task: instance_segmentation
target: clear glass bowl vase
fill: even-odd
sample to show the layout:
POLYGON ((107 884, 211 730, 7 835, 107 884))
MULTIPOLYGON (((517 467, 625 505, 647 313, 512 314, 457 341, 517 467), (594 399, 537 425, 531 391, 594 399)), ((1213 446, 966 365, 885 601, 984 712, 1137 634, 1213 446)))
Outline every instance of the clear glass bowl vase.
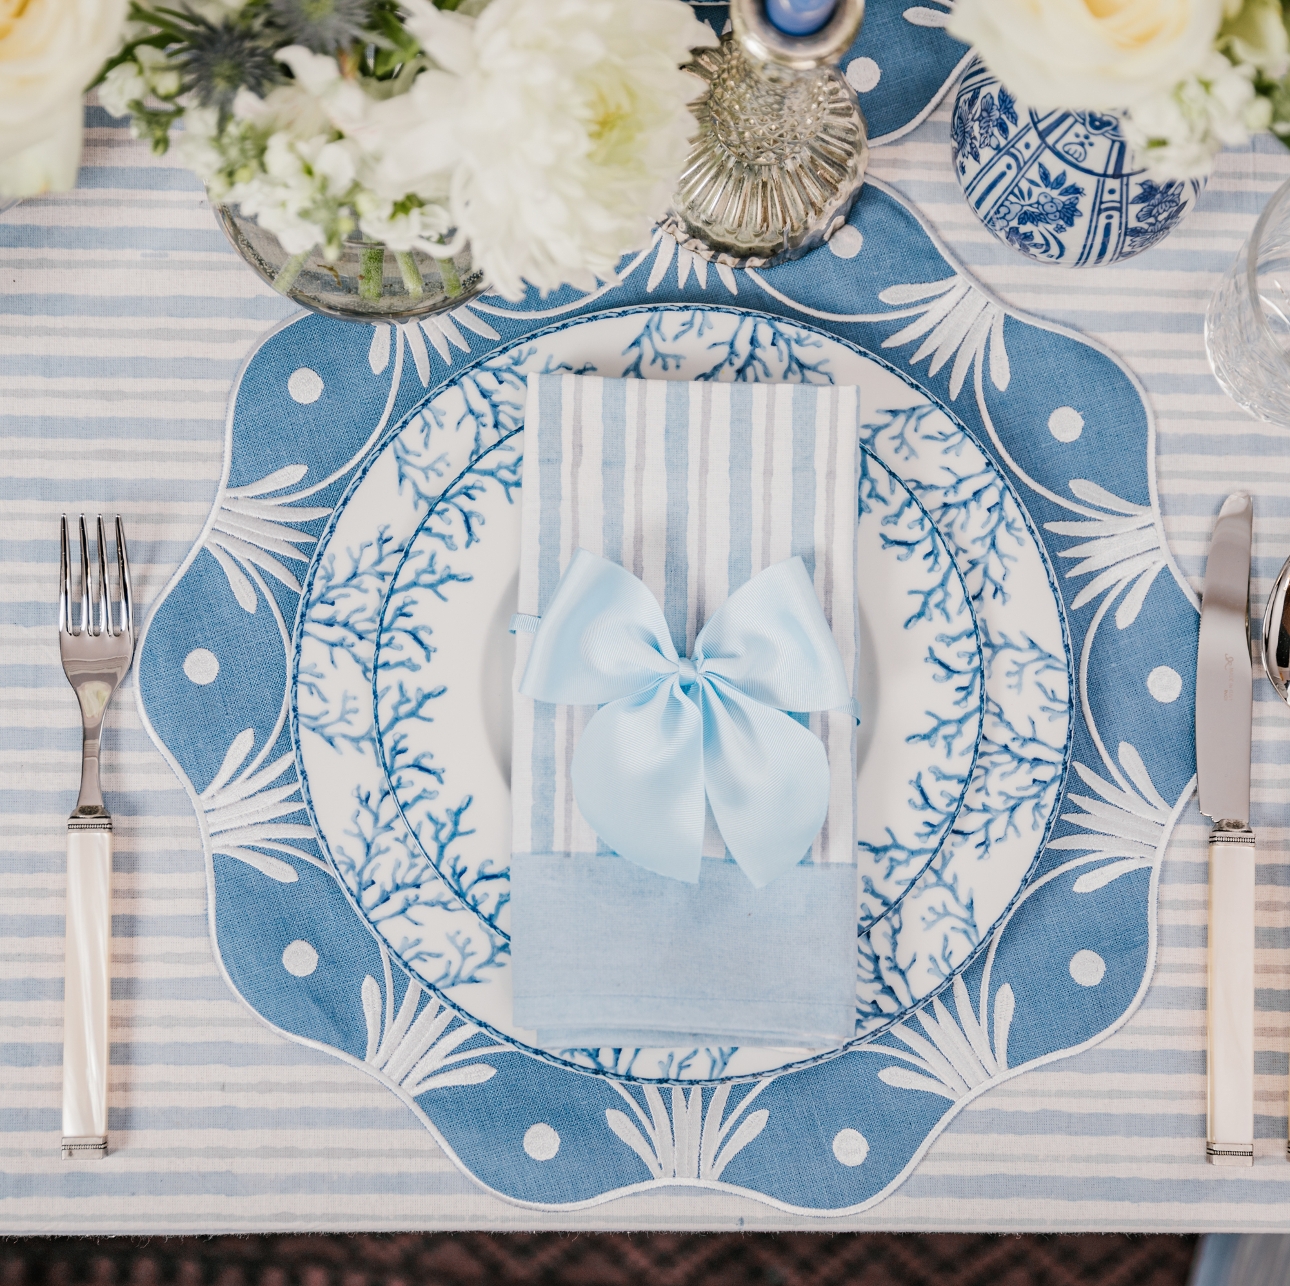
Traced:
POLYGON ((482 271, 474 265, 468 246, 453 257, 440 259, 416 250, 398 252, 358 235, 343 242, 341 255, 334 261, 327 261, 320 245, 301 255, 290 255, 275 236, 233 205, 212 204, 216 217, 235 250, 267 283, 284 296, 313 311, 342 319, 363 321, 407 319, 449 310, 482 293, 487 287, 482 271))

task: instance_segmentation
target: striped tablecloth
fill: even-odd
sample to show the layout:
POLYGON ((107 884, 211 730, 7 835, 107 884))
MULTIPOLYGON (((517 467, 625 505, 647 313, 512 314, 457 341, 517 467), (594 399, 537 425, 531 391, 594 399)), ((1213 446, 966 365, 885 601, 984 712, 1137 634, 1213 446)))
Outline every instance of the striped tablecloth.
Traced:
MULTIPOLYGON (((197 181, 170 158, 157 158, 94 107, 78 191, 0 211, 0 543, 7 583, 0 638, 4 826, 0 849, 0 1233, 89 1233, 482 1228, 692 1229, 1290 1230, 1290 1167, 1285 1160, 1289 979, 1279 956, 1290 943, 1289 713, 1262 681, 1256 687, 1253 823, 1260 834, 1255 1169, 1219 1172, 1203 1163, 1206 824, 1190 804, 1164 859, 1156 977, 1139 1012, 1101 1046, 999 1086, 961 1112, 897 1193, 859 1218, 804 1220, 728 1194, 683 1192, 626 1198, 579 1212, 551 1215, 506 1205, 463 1178, 399 1101, 355 1069, 273 1035, 223 984, 207 936, 205 874, 196 823, 183 793, 141 728, 128 679, 105 734, 105 788, 117 820, 110 1115, 115 1157, 72 1167, 58 1159, 65 827, 80 752, 75 700, 59 669, 54 623, 58 514, 121 511, 129 526, 139 600, 154 598, 202 527, 220 474, 226 396, 239 365, 260 334, 292 309, 239 264, 216 227, 197 181)), ((1224 397, 1209 372, 1201 336, 1204 306, 1268 196, 1290 173, 1290 154, 1270 140, 1223 156, 1195 213, 1168 241, 1124 266, 1073 272, 1028 263, 987 236, 961 200, 949 166, 949 111, 944 105, 912 134, 873 153, 871 170, 913 199, 975 274, 1011 304, 1091 334, 1119 353, 1143 380, 1157 415, 1158 485, 1171 547, 1198 589, 1212 520, 1227 491, 1244 486, 1256 495, 1253 607, 1259 609, 1290 543, 1290 434, 1254 423, 1224 397)))

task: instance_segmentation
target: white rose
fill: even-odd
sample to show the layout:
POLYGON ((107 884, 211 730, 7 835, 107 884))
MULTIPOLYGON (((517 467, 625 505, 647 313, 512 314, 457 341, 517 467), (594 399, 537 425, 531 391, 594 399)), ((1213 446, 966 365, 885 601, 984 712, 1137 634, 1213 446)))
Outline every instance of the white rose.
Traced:
POLYGON ((128 0, 0 0, 0 196, 16 197, 73 186, 79 165, 82 121, 82 94, 108 57, 119 47, 128 0))
POLYGON ((1224 0, 957 0, 948 28, 952 35, 975 46, 992 72, 1026 104, 1043 109, 1056 108, 1113 110, 1169 89, 1193 73, 1211 52, 1224 12, 1224 0))

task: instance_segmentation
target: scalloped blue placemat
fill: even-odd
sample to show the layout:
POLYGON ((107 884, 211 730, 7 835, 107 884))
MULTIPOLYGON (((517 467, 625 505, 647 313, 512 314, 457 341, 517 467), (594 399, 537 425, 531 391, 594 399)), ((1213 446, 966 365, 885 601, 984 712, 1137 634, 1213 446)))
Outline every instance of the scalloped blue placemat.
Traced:
POLYGON ((1155 953, 1154 902, 1159 856, 1193 777, 1191 702, 1197 623, 1194 599, 1165 548, 1152 475, 1154 448, 1151 416, 1135 380, 1114 357, 1074 334, 1015 313, 970 280, 901 199, 870 183, 831 249, 762 273, 708 269, 666 240, 624 263, 620 280, 586 296, 572 291, 510 305, 487 297, 423 327, 355 326, 308 315, 269 335, 247 362, 230 411, 226 478, 206 530, 153 612, 138 654, 140 701, 146 723, 192 795, 207 851, 212 929, 229 983, 275 1029, 364 1069, 399 1096, 470 1176, 507 1199, 558 1209, 660 1184, 737 1190, 790 1210, 820 1214, 860 1210, 893 1189, 957 1110, 995 1083, 1094 1043, 1125 1020, 1145 991, 1155 953), (751 308, 817 325, 881 357, 954 411, 1006 474, 1042 536, 1062 598, 1074 657, 1074 730, 1058 820, 1015 906, 967 967, 919 1010, 863 1047, 809 1068, 733 1086, 657 1089, 574 1072, 460 1032, 461 1020, 431 992, 409 980, 355 915, 311 836, 286 729, 287 652, 305 564, 322 525, 363 457, 451 374, 559 319, 633 304, 710 302, 751 308))

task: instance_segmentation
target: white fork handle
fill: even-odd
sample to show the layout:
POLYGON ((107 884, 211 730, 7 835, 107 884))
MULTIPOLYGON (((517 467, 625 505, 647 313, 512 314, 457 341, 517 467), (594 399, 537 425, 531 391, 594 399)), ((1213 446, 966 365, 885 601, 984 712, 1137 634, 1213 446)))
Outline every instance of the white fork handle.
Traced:
POLYGON ((113 841, 109 820, 101 829, 70 829, 68 833, 62 1119, 62 1157, 103 1157, 107 1150, 107 1085, 111 931, 111 873, 113 841))
POLYGON ((1212 1164, 1224 1166, 1251 1166, 1253 1162, 1254 1098, 1254 1017, 1255 835, 1249 830, 1215 830, 1209 840, 1210 874, 1208 936, 1208 1106, 1207 1155, 1212 1164))

